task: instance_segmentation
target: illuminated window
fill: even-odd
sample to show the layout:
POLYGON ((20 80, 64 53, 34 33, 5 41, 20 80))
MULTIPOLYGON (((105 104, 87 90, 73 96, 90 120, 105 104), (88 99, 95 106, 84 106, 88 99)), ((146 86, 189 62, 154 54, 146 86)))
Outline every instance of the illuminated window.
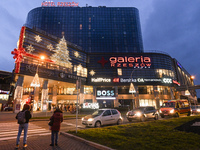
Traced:
POLYGON ((122 69, 120 68, 117 69, 118 75, 120 75, 121 77, 122 73, 122 69))
POLYGON ((84 86, 84 94, 93 94, 93 87, 91 86, 84 86))

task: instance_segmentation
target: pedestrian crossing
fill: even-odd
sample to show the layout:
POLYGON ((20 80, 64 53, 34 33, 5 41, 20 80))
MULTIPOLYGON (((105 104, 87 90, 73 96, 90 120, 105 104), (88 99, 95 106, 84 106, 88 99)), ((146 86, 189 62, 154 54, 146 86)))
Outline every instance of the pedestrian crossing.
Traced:
MULTIPOLYGON (((15 122, 11 122, 7 123, 0 123, 0 141, 15 139, 17 138, 18 130, 19 125, 15 122)), ((44 128, 38 126, 29 122, 28 133, 27 137, 36 136, 50 135, 51 134, 50 130, 48 130, 44 128)), ((23 138, 23 136, 24 134, 22 130, 21 138, 23 138)))

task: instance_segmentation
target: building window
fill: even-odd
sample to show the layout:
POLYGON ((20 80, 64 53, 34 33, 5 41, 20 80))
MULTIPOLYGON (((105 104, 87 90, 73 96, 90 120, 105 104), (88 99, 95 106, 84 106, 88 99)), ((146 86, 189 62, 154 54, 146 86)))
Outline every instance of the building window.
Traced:
POLYGON ((123 69, 119 68, 117 70, 119 76, 122 76, 122 70, 123 69))

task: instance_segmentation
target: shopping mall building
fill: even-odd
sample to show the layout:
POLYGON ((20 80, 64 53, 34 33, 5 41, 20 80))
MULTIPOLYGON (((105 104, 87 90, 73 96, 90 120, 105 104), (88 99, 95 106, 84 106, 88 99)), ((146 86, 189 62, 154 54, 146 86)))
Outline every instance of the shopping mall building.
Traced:
POLYGON ((85 107, 101 108, 131 106, 129 107, 148 106, 154 106, 158 109, 164 100, 179 99, 189 99, 192 103, 196 102, 196 90, 190 90, 190 95, 186 96, 184 91, 179 91, 175 88, 184 85, 190 86, 194 84, 191 76, 177 60, 166 53, 155 51, 144 51, 138 10, 132 7, 104 7, 106 6, 94 7, 88 6, 84 7, 80 7, 75 3, 57 4, 53 3, 43 2, 41 7, 35 8, 28 13, 27 19, 25 25, 21 29, 18 46, 12 53, 15 60, 15 82, 14 101, 17 110, 23 104, 34 98, 34 110, 38 109, 43 110, 49 109, 51 105, 58 106, 62 108, 69 105, 73 105, 77 102, 85 107), (137 93, 133 93, 133 88, 129 89, 132 82, 137 93))

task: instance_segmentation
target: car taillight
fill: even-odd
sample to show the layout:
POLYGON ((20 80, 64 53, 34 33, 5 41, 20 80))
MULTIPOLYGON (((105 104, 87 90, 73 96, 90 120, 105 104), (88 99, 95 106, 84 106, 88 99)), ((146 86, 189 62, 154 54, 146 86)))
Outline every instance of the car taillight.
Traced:
POLYGON ((120 115, 122 114, 117 110, 120 115))

